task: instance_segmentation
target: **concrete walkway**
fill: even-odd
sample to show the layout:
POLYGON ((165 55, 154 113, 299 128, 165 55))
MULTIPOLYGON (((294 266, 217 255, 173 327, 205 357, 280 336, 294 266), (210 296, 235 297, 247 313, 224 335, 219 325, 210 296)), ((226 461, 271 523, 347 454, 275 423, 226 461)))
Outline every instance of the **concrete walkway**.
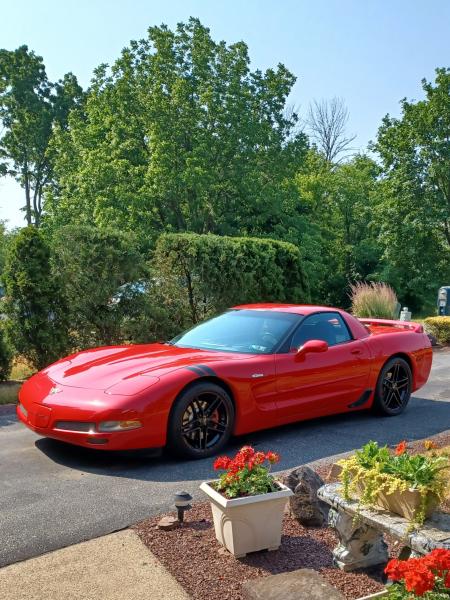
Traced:
POLYGON ((7 600, 150 600, 189 600, 188 596, 180 586, 144 545, 133 531, 126 530, 58 550, 54 552, 8 566, 0 569, 0 598, 7 600))

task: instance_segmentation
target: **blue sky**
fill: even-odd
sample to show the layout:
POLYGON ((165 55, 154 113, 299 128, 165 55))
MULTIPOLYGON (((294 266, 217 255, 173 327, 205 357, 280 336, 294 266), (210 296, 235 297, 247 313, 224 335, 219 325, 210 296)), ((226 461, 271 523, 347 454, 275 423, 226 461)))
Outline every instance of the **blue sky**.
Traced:
MULTIPOLYGON (((374 137, 382 117, 387 113, 399 115, 399 102, 403 97, 418 99, 422 97, 421 78, 433 79, 435 67, 450 65, 450 0, 152 0, 77 0, 15 0, 3 4, 0 25, 0 47, 13 49, 24 43, 43 57, 50 80, 59 79, 65 72, 74 71, 83 87, 88 86, 93 69, 101 62, 112 63, 129 40, 145 37, 148 26, 165 23, 171 27, 193 15, 210 28, 214 40, 223 39, 230 43, 243 39, 248 44, 253 68, 264 69, 282 61, 298 78, 290 100, 304 112, 312 100, 340 96, 345 100, 350 112, 349 132, 357 134, 355 144, 362 149, 374 137)), ((8 219, 10 227, 23 224, 22 214, 19 209, 23 203, 22 192, 14 182, 4 179, 0 183, 0 219, 8 219)))

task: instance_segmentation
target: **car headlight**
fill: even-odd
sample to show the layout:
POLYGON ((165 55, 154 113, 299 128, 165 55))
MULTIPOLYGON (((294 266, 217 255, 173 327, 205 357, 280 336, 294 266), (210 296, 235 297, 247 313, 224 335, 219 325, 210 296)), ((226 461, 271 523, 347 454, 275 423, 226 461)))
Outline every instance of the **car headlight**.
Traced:
POLYGON ((111 432, 124 431, 136 429, 142 427, 141 421, 137 420, 125 420, 123 421, 104 421, 99 424, 98 429, 99 432, 111 432))

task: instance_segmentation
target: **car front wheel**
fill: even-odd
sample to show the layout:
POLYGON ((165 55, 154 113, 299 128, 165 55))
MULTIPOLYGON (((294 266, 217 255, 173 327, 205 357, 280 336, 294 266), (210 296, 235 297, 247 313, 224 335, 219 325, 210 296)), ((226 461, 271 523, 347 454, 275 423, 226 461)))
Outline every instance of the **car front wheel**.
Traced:
POLYGON ((227 443, 233 430, 234 422, 234 406, 229 394, 220 386, 210 382, 199 382, 186 389, 178 398, 175 403, 170 417, 168 429, 168 448, 177 455, 197 459, 209 457, 219 452, 227 443))

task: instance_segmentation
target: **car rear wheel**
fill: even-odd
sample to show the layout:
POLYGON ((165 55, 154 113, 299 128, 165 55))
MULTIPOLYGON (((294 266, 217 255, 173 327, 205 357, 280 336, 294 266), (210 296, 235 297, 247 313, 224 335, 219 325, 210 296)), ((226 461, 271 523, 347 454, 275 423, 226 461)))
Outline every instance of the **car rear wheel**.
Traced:
POLYGON ((411 396, 412 382, 412 374, 409 364, 403 359, 399 357, 392 357, 384 366, 380 373, 377 383, 373 408, 378 414, 389 416, 394 416, 403 412, 407 405, 411 396))
POLYGON ((227 443, 234 427, 234 406, 229 394, 220 386, 209 382, 199 382, 185 390, 176 401, 171 414, 168 429, 168 448, 177 455, 192 458, 204 458, 217 454, 227 443))

